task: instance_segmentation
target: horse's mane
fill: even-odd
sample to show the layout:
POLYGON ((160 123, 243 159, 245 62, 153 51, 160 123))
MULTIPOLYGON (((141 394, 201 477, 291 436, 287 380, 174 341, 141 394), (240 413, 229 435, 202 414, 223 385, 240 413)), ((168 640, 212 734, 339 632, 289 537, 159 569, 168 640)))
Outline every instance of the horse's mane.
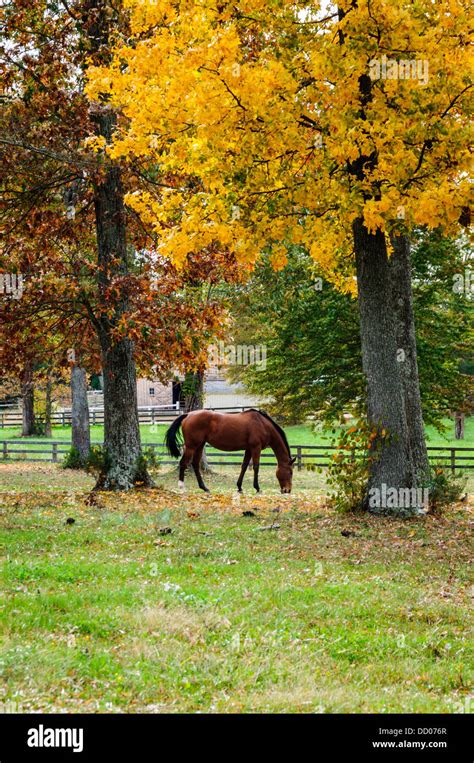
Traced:
POLYGON ((289 456, 291 460, 291 454, 290 447, 288 443, 286 435, 284 431, 266 412, 260 410, 254 409, 250 409, 258 413, 263 417, 269 421, 281 436, 284 443, 288 452, 289 456))

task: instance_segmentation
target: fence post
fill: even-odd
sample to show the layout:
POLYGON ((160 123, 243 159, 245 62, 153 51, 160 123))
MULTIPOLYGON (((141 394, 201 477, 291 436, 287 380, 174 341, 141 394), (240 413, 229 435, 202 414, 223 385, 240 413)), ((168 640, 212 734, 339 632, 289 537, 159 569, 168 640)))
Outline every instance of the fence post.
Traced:
POLYGON ((301 446, 297 446, 297 469, 299 472, 302 468, 302 450, 301 446))
POLYGON ((4 428, 4 414, 2 413, 0 414, 1 418, 1 427, 4 428))
POLYGON ((94 426, 96 423, 96 412, 95 409, 92 413, 92 422, 94 426))
POLYGON ((3 443, 3 458, 5 461, 8 457, 8 443, 9 442, 5 441, 3 443))
POLYGON ((450 450, 451 454, 451 469, 452 473, 455 473, 455 456, 456 450, 455 448, 451 448, 450 450))
POLYGON ((52 446, 52 458, 53 462, 57 462, 58 458, 57 445, 57 443, 53 443, 52 446))

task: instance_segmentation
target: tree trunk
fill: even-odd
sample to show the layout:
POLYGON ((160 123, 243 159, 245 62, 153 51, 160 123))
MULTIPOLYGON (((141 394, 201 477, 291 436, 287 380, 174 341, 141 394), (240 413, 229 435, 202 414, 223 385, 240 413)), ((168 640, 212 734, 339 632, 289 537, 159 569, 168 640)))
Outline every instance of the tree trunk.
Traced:
POLYGON ((52 381, 49 375, 46 381, 45 394, 45 437, 52 437, 52 381))
MULTIPOLYGON (((98 316, 96 324, 101 350, 104 385, 104 442, 105 456, 104 467, 96 487, 102 489, 127 490, 136 485, 152 485, 142 456, 137 406, 136 373, 133 342, 117 330, 129 308, 126 279, 129 274, 129 265, 127 249, 125 212, 120 165, 106 158, 101 169, 101 174, 95 176, 93 184, 98 260, 98 316)), ((112 8, 101 0, 85 0, 82 9, 83 30, 92 63, 99 65, 108 63, 111 55, 111 36, 120 19, 112 8)), ((100 106, 90 115, 95 124, 96 134, 110 144, 116 124, 116 115, 108 103, 108 94, 102 94, 100 106)))
POLYGON ((418 368, 415 322, 411 276, 411 266, 410 243, 408 235, 392 236, 393 253, 390 259, 391 281, 391 288, 396 326, 397 358, 403 386, 405 410, 411 455, 417 478, 420 479, 427 474, 429 468, 422 409, 418 368))
POLYGON ((189 372, 186 374, 182 389, 184 394, 184 412, 187 413, 191 411, 198 410, 203 407, 204 397, 204 372, 200 370, 195 372, 189 372))
MULTIPOLYGON (((409 445, 407 424, 405 414, 403 387, 397 359, 396 323, 392 307, 390 273, 385 237, 381 230, 373 234, 368 232, 361 217, 353 222, 354 243, 356 258, 363 368, 367 381, 367 409, 369 423, 378 434, 372 444, 373 457, 371 461, 369 479, 364 507, 380 513, 402 513, 399 506, 393 509, 375 506, 368 501, 375 490, 380 494, 389 489, 398 490, 415 486, 414 471, 409 445), (388 433, 388 438, 383 438, 382 429, 388 433)), ((404 513, 412 513, 409 508, 404 513)))
POLYGON ((102 359, 104 374, 104 445, 108 462, 98 484, 99 489, 128 490, 135 486, 149 486, 153 484, 148 474, 142 457, 138 414, 135 364, 133 358, 133 343, 126 338, 115 343, 110 341, 110 337, 106 334, 101 336, 102 359))
POLYGON ((72 424, 72 447, 76 449, 80 455, 82 465, 86 463, 90 450, 90 436, 89 413, 87 394, 87 377, 85 369, 77 365, 73 365, 71 371, 71 388, 72 408, 71 412, 72 424))
MULTIPOLYGON (((204 404, 204 373, 201 369, 195 372, 190 372, 186 374, 185 381, 183 386, 184 392, 184 412, 187 413, 194 410, 202 409, 204 404)), ((200 467, 203 472, 208 473, 212 471, 209 464, 205 447, 204 447, 200 463, 200 467)))
POLYGON ((31 364, 28 364, 24 370, 21 386, 22 406, 22 436, 30 436, 34 434, 35 421, 34 406, 34 395, 33 374, 31 364))
MULTIPOLYGON (((113 280, 127 275, 129 270, 126 243, 125 213, 121 180, 119 167, 109 164, 104 171, 102 182, 96 183, 94 200, 95 206, 99 272, 99 289, 100 323, 99 334, 104 382, 104 446, 106 453, 106 465, 98 483, 100 489, 127 490, 136 485, 152 485, 142 457, 137 403, 136 374, 133 342, 127 337, 118 338, 114 336, 116 328, 128 310, 128 300, 125 291, 114 297, 114 303, 110 302, 109 290, 113 280)), ((110 141, 115 124, 115 115, 109 110, 103 110, 95 117, 98 128, 98 133, 110 141)))
POLYGON ((460 440, 464 439, 465 431, 465 414, 462 412, 456 412, 454 417, 455 419, 455 439, 460 440))

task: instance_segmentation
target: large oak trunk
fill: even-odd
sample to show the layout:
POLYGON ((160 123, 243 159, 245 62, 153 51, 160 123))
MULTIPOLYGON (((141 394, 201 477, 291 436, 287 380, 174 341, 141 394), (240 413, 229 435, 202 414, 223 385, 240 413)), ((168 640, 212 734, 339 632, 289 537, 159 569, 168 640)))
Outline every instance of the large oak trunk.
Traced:
POLYGON ((102 489, 127 490, 138 485, 150 486, 152 482, 147 473, 142 457, 138 414, 137 407, 136 376, 132 342, 126 339, 113 343, 107 334, 102 334, 101 341, 104 386, 104 444, 107 457, 106 467, 97 485, 102 489))
POLYGON ((360 217, 353 222, 353 229, 356 258, 363 367, 367 382, 367 408, 369 422, 377 433, 372 449, 375 455, 371 462, 365 507, 375 511, 401 513, 399 508, 375 507, 369 503, 369 498, 377 490, 381 493, 389 489, 398 490, 415 486, 414 469, 410 451, 405 413, 403 386, 397 356, 396 323, 392 307, 390 272, 384 232, 369 233, 360 217), (382 437, 382 429, 388 433, 388 438, 382 437))
POLYGON ((72 410, 72 446, 78 451, 82 464, 86 463, 90 450, 90 435, 89 412, 87 396, 87 377, 85 369, 75 364, 71 370, 71 388, 72 410))
POLYGON ((412 459, 417 478, 421 479, 428 473, 428 461, 423 420, 418 367, 414 309, 411 276, 411 266, 410 243, 408 235, 392 236, 393 251, 390 261, 392 298, 396 325, 397 354, 398 364, 402 380, 404 396, 405 411, 408 429, 408 436, 412 459))
MULTIPOLYGON (((102 489, 127 490, 138 484, 151 485, 141 453, 140 432, 137 408, 136 375, 133 342, 122 332, 129 306, 126 283, 129 270, 126 236, 125 210, 120 166, 112 160, 105 158, 101 174, 95 177, 93 185, 98 257, 98 317, 96 323, 101 350, 104 382, 104 442, 105 456, 104 467, 96 485, 102 489)), ((98 65, 108 63, 111 55, 111 36, 119 20, 120 7, 112 8, 101 0, 85 0, 82 10, 83 29, 92 62, 98 65)), ((92 116, 97 134, 110 144, 116 124, 116 115, 108 103, 108 94, 104 93, 92 116)))
MULTIPOLYGON (((129 309, 126 287, 117 284, 117 280, 127 276, 129 269, 126 240, 125 214, 120 169, 111 162, 105 170, 101 182, 96 183, 94 200, 95 206, 99 270, 98 275, 100 314, 99 319, 99 338, 101 349, 104 384, 104 446, 107 455, 103 473, 97 484, 102 489, 127 490, 136 485, 151 485, 141 453, 140 433, 137 406, 136 373, 133 342, 129 338, 120 336, 117 328, 129 309), (115 280, 114 301, 110 302, 110 287, 115 280)), ((109 142, 115 125, 115 115, 106 107, 95 116, 99 134, 109 142)))

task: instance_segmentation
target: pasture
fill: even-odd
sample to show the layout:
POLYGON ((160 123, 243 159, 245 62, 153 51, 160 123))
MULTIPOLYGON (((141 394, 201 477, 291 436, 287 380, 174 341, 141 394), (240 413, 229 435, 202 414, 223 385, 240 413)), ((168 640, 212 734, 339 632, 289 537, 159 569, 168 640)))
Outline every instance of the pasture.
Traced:
POLYGON ((469 608, 474 590, 468 576, 473 513, 467 502, 456 504, 440 518, 428 516, 411 520, 379 519, 369 515, 340 515, 327 507, 321 474, 298 472, 292 496, 280 496, 272 469, 262 470, 263 495, 255 497, 247 480, 241 500, 234 495, 236 468, 210 476, 211 496, 200 493, 191 474, 187 479, 188 493, 176 492, 176 469, 156 473, 156 489, 125 494, 90 494, 92 478, 48 464, 0 464, 0 538, 3 582, 0 702, 24 712, 184 712, 463 712, 470 703, 473 659, 469 608))
MULTIPOLYGON (((343 427, 336 427, 325 431, 319 426, 313 426, 309 423, 292 426, 285 426, 285 432, 291 445, 330 445, 338 436, 343 427)), ((442 421, 446 431, 440 433, 433 427, 429 426, 425 428, 427 441, 427 445, 438 446, 463 446, 470 447, 474 446, 474 416, 466 417, 464 441, 455 440, 453 430, 453 422, 449 418, 442 421)), ((162 443, 168 424, 156 424, 154 425, 141 425, 140 430, 143 444, 154 442, 162 443)), ((27 442, 27 438, 22 437, 18 427, 0 428, 0 440, 15 440, 27 442)), ((54 426, 53 431, 53 439, 71 442, 71 426, 54 426)), ((90 426, 91 440, 100 443, 103 439, 103 425, 90 426)))

